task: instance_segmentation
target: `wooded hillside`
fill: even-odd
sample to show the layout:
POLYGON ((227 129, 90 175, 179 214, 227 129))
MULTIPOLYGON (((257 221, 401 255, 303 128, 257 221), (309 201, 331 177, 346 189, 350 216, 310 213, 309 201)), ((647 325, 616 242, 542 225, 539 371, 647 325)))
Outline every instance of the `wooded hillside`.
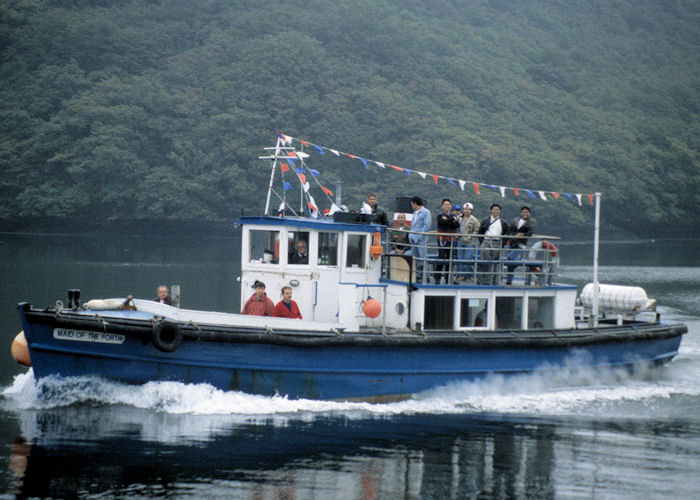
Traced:
MULTIPOLYGON (((0 218, 40 217, 114 219, 234 220, 241 212, 262 213, 269 166, 256 158, 275 142, 278 131, 341 151, 419 171, 499 185, 581 193, 602 192, 606 237, 679 235, 700 222, 699 163, 700 3, 688 0, 547 1, 529 0, 362 0, 228 1, 224 0, 132 1, 5 0, 0 7, 0 218)), ((355 208, 373 190, 389 210, 396 196, 424 195, 434 210, 443 196, 476 203, 478 217, 484 217, 491 202, 501 200, 508 219, 527 201, 542 229, 589 237, 593 210, 561 199, 547 202, 471 189, 375 169, 339 159, 311 157, 311 165, 332 189, 337 178, 343 179, 343 202, 355 208)))

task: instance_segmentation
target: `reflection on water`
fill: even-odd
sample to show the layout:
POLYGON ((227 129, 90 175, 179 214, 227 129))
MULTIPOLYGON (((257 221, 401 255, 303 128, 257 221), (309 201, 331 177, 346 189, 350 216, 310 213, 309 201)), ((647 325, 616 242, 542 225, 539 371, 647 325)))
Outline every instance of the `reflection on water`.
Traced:
POLYGON ((8 466, 9 478, 8 476, 9 486, 8 492, 13 493, 19 493, 23 491, 26 478, 26 472, 28 468, 28 460, 31 450, 31 445, 27 443, 23 437, 17 437, 10 447, 10 456, 8 466))
POLYGON ((69 496, 75 491, 87 494, 100 492, 120 496, 151 495, 159 491, 174 495, 210 497, 231 487, 237 498, 337 498, 380 498, 453 498, 483 494, 502 496, 553 496, 552 471, 555 426, 545 423, 504 422, 486 417, 420 415, 356 420, 331 416, 307 422, 292 420, 283 425, 229 424, 205 416, 169 415, 154 420, 146 410, 106 407, 90 409, 72 407, 24 413, 22 420, 22 434, 35 434, 31 447, 18 448, 15 464, 22 465, 22 456, 27 462, 16 494, 23 497, 69 496), (210 436, 184 445, 142 438, 163 432, 157 428, 173 426, 169 433, 185 428, 210 428, 210 436))
MULTIPOLYGON (((19 497, 66 497, 74 494, 130 498, 159 495, 201 497, 222 496, 240 498, 459 498, 483 496, 503 498, 525 497, 550 498, 557 496, 613 496, 622 492, 631 497, 665 496, 669 481, 681 480, 700 466, 697 446, 683 438, 689 431, 687 422, 559 420, 491 415, 440 415, 424 414, 358 419, 330 415, 307 422, 293 419, 278 425, 263 422, 235 423, 207 416, 153 414, 146 410, 119 407, 71 407, 23 413, 21 422, 22 434, 33 435, 32 444, 18 443, 11 456, 14 491, 19 497), (150 438, 163 434, 173 435, 184 429, 210 429, 209 434, 183 444, 150 438), (674 468, 659 472, 656 460, 675 459, 674 468)), ((691 493, 693 484, 673 483, 679 498, 691 493)))

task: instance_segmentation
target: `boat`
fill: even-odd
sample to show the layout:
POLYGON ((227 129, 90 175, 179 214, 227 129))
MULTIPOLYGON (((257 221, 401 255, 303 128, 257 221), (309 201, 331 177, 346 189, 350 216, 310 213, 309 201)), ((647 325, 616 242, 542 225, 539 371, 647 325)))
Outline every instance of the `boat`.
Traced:
MULTIPOLYGON (((477 255, 465 261, 456 250, 439 256, 437 240, 449 235, 426 231, 422 257, 406 255, 413 246, 406 241, 398 252, 392 236, 405 230, 377 224, 369 214, 339 210, 327 215, 289 212, 285 199, 276 214, 269 211, 273 180, 279 159, 304 156, 280 140, 271 155, 272 171, 264 215, 240 217, 241 243, 241 308, 259 280, 272 292, 290 286, 303 319, 187 309, 132 297, 94 299, 81 304, 79 290, 69 290, 68 303, 41 309, 23 301, 18 306, 23 329, 13 343, 13 357, 33 369, 34 377, 95 375, 138 385, 156 380, 209 385, 222 389, 261 395, 330 400, 384 402, 405 399, 441 386, 484 379, 488 376, 554 372, 576 368, 636 368, 643 365, 668 363, 677 354, 686 325, 662 321, 655 304, 642 288, 601 284, 595 279, 579 293, 578 286, 559 282, 560 241, 549 235, 533 235, 517 261, 509 261, 506 250, 486 262, 477 255), (291 254, 302 239, 308 247, 308 261, 295 264, 291 254), (435 269, 439 266, 447 278, 441 281, 435 269)), ((409 213, 401 199, 397 210, 409 213)))

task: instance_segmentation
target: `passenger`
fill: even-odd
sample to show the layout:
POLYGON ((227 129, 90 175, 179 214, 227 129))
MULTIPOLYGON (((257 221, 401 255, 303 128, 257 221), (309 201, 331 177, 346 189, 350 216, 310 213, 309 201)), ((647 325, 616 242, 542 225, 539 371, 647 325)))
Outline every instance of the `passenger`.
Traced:
MULTIPOLYGON (((435 282, 438 283, 444 280, 445 285, 451 283, 450 276, 451 261, 453 256, 453 251, 457 237, 442 234, 438 234, 437 238, 438 246, 438 264, 436 265, 435 282)), ((457 233, 459 230, 459 221, 453 213, 453 206, 449 197, 442 200, 442 211, 437 216, 437 229, 438 233, 457 233)), ((452 272, 457 271, 454 268, 452 272)))
POLYGON ((513 272, 518 265, 517 261, 523 261, 524 249, 528 248, 528 241, 524 237, 532 236, 536 228, 536 223, 535 219, 531 217, 531 209, 527 206, 522 206, 520 212, 520 217, 514 219, 509 231, 515 236, 509 242, 510 250, 507 256, 507 265, 508 273, 506 276, 506 285, 512 284, 513 272))
POLYGON ((302 319, 302 315, 296 302, 292 298, 292 288, 289 286, 285 286, 281 289, 282 299, 276 305, 272 314, 272 316, 297 319, 302 319))
POLYGON ((508 233, 508 224, 500 217, 501 211, 501 206, 495 203, 490 207, 491 215, 480 222, 480 227, 478 232, 484 236, 481 242, 481 257, 482 261, 479 266, 480 270, 479 275, 479 283, 489 285, 498 284, 500 272, 500 263, 502 244, 501 236, 508 233))
POLYGON ((271 316, 274 310, 274 304, 270 298, 266 295, 264 283, 256 280, 253 286, 255 291, 251 297, 246 302, 240 314, 264 316, 271 316))
POLYGON ((162 285, 157 288, 157 297, 153 300, 167 305, 172 305, 171 297, 169 295, 167 286, 162 285))
POLYGON ((458 257, 460 261, 460 271, 461 275, 457 279, 464 280, 474 281, 475 263, 477 256, 477 240, 475 236, 478 232, 480 226, 480 222, 473 214, 473 205, 468 202, 463 205, 462 215, 460 219, 460 232, 462 236, 459 240, 460 247, 458 257))
POLYGON ((368 195, 367 200, 367 204, 369 205, 371 212, 370 222, 380 224, 386 226, 388 225, 388 220, 386 212, 382 208, 378 207, 377 202, 377 198, 376 194, 372 192, 368 195))
POLYGON ((391 252, 393 254, 403 255, 406 250, 407 250, 408 238, 410 227, 407 223, 406 218, 404 213, 398 213, 396 216, 395 226, 391 236, 392 241, 391 252))
MULTIPOLYGON (((486 306, 477 316, 475 319, 474 324, 475 327, 483 327, 488 326, 488 314, 486 306)), ((494 319, 494 326, 497 330, 499 327, 499 318, 497 314, 494 319)))
POLYGON ((425 258, 427 241, 427 235, 422 233, 426 233, 430 230, 431 222, 431 216, 430 211, 423 206, 423 200, 418 196, 414 196, 411 200, 411 204, 414 211, 412 221, 412 231, 409 235, 409 242, 412 246, 402 255, 407 256, 413 256, 417 257, 416 274, 416 281, 421 281, 425 258))
POLYGON ((477 315, 475 319, 474 324, 473 326, 478 327, 483 327, 487 325, 487 321, 488 315, 486 307, 483 308, 477 315))
POLYGON ((289 260, 289 264, 303 265, 308 264, 308 253, 307 244, 305 240, 301 239, 297 241, 296 250, 291 253, 289 260))
POLYGON ((558 260, 556 256, 557 248, 554 244, 546 240, 539 240, 529 248, 527 260, 531 263, 528 267, 528 274, 526 282, 529 286, 534 279, 534 286, 551 284, 556 264, 558 260))

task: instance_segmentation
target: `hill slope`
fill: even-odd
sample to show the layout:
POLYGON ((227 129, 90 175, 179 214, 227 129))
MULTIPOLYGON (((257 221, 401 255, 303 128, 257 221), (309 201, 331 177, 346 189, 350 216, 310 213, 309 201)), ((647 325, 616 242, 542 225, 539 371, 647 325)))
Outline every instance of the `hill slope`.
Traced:
MULTIPOLYGON (((676 234, 700 219, 698 140, 700 7, 693 1, 426 1, 352 0, 338 4, 318 0, 253 2, 199 1, 8 1, 3 3, 0 30, 0 104, 3 177, 0 181, 0 218, 47 217, 233 219, 244 209, 260 212, 268 165, 256 159, 279 131, 349 153, 419 171, 496 185, 585 193, 602 191, 605 227, 645 237, 676 234)), ((420 194, 431 200, 431 210, 443 196, 476 203, 479 217, 501 194, 431 182, 324 157, 311 159, 330 188, 342 172, 344 203, 357 207, 370 190, 390 209, 393 197, 420 194)), ((503 199, 506 214, 513 217, 522 203, 531 202, 540 227, 577 234, 592 223, 591 208, 560 201, 545 203, 521 196, 503 199)))

